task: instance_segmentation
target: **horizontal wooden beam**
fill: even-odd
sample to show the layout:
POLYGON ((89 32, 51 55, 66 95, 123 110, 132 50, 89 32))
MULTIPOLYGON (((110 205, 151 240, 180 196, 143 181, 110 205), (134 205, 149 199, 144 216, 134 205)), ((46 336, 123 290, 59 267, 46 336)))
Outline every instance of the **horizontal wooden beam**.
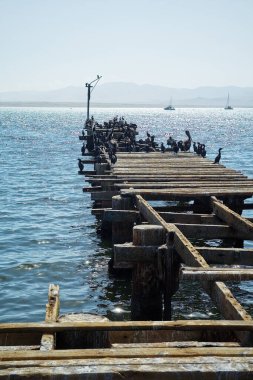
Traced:
POLYGON ((163 212, 163 211, 158 214, 168 223, 178 223, 195 224, 193 223, 200 224, 210 224, 214 225, 217 224, 221 224, 218 218, 213 215, 209 214, 186 213, 178 212, 163 212))
POLYGON ((114 244, 114 260, 116 263, 125 262, 130 262, 134 263, 139 262, 154 262, 157 257, 158 250, 158 246, 136 246, 132 244, 134 243, 125 243, 123 244, 114 244))
POLYGON ((149 358, 151 361, 154 357, 158 358, 169 357, 200 357, 204 356, 225 357, 244 357, 253 358, 253 348, 237 347, 198 347, 198 353, 196 353, 196 348, 194 347, 179 348, 171 347, 168 348, 164 347, 161 351, 161 348, 135 348, 131 347, 127 348, 116 349, 112 348, 102 349, 83 349, 61 350, 54 350, 46 352, 39 351, 9 352, 1 352, 1 362, 13 360, 17 361, 26 360, 59 360, 63 359, 67 360, 74 359, 88 359, 95 358, 93 359, 106 358, 149 358))
POLYGON ((91 193, 91 200, 98 201, 111 200, 113 196, 121 194, 117 191, 101 191, 97 192, 91 193))
POLYGON ((227 197, 231 196, 236 197, 251 197, 253 193, 253 187, 250 189, 243 189, 245 188, 237 189, 232 189, 230 188, 224 189, 219 188, 214 188, 207 191, 202 188, 191 190, 173 189, 175 190, 159 190, 133 189, 121 190, 121 194, 137 195, 141 195, 144 199, 149 200, 165 200, 169 201, 170 200, 191 199, 215 196, 222 197, 227 197))
POLYGON ((249 331, 253 331, 253 324, 251 320, 247 321, 237 320, 177 320, 173 321, 119 321, 97 322, 77 322, 73 321, 69 322, 49 322, 51 323, 43 322, 0 323, 0 333, 50 333, 68 331, 136 331, 140 330, 151 331, 166 330, 189 331, 210 330, 225 331, 223 330, 249 331))
POLYGON ((253 249, 230 248, 210 247, 195 247, 198 251, 209 264, 215 264, 238 265, 242 265, 253 266, 253 249))
POLYGON ((103 220, 109 222, 114 222, 112 223, 119 222, 133 222, 133 223, 138 221, 140 217, 139 212, 134 210, 108 210, 104 212, 104 215, 103 220))
POLYGON ((250 234, 242 233, 235 231, 230 227, 225 225, 221 225, 199 224, 191 224, 173 223, 178 227, 181 232, 189 238, 217 239, 231 238, 247 240, 250 239, 250 234))
MULTIPOLYGON (((181 183, 179 179, 177 182, 154 182, 146 183, 142 182, 138 183, 131 182, 127 183, 118 183, 113 186, 119 189, 127 189, 131 188, 138 189, 171 189, 176 188, 174 189, 185 188, 183 189, 192 188, 190 189, 196 188, 200 188, 200 186, 203 188, 217 188, 217 182, 215 181, 209 182, 211 181, 199 182, 201 181, 190 182, 188 183, 182 182, 181 183)), ((230 182, 224 181, 219 181, 221 188, 235 188, 235 183, 231 181, 230 182)), ((253 182, 245 181, 237 182, 236 188, 242 187, 247 188, 247 187, 252 188, 253 182)))
POLYGON ((189 267, 182 267, 180 270, 180 276, 182 279, 189 280, 215 281, 249 281, 253 280, 253 269, 239 268, 210 268, 206 269, 189 267))

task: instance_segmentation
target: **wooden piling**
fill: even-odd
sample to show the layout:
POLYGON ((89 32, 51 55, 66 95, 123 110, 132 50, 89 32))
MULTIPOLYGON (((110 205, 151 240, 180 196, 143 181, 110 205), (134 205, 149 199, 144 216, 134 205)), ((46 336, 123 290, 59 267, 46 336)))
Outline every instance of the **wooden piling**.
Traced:
MULTIPOLYGON (((139 262, 133 267, 132 284, 131 311, 131 316, 132 320, 161 320, 163 311, 162 285, 158 273, 158 266, 156 265, 144 262, 139 262)), ((165 240, 165 234, 164 230, 161 226, 151 225, 141 225, 133 227, 133 244, 137 246, 159 246, 163 244, 165 240)))
MULTIPOLYGON (((121 222, 112 222, 112 242, 115 244, 120 243, 131 242, 133 238, 133 234, 132 231, 134 222, 132 221, 123 221, 121 222)), ((128 196, 124 196, 118 195, 112 197, 112 209, 115 210, 132 210, 134 207, 133 199, 128 196)))

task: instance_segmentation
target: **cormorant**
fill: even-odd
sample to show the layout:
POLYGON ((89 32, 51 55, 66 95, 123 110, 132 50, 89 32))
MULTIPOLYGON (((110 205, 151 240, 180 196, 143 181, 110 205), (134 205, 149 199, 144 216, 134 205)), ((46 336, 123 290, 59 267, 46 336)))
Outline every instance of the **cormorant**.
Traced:
POLYGON ((78 165, 81 173, 83 171, 84 167, 83 163, 82 163, 81 159, 78 159, 78 165))
POLYGON ((201 147, 201 153, 200 153, 203 158, 207 157, 206 156, 206 153, 205 144, 202 144, 201 147))
POLYGON ((111 157, 111 163, 114 164, 117 162, 117 158, 116 154, 112 154, 111 157))
POLYGON ((217 163, 218 164, 221 158, 221 150, 224 148, 219 148, 219 152, 215 159, 213 163, 216 164, 217 163))
POLYGON ((175 141, 172 146, 173 151, 176 155, 178 153, 179 149, 179 147, 177 143, 175 142, 177 141, 175 141))
POLYGON ((150 139, 151 136, 149 132, 147 131, 146 133, 148 138, 149 137, 150 139))
POLYGON ((185 151, 185 149, 184 144, 182 140, 179 140, 177 144, 173 144, 172 149, 173 147, 173 151, 174 151, 174 147, 177 146, 180 151, 185 151))
POLYGON ((165 151, 165 147, 162 141, 160 148, 162 153, 166 152, 165 151))
POLYGON ((193 149, 196 154, 198 153, 198 149, 196 143, 197 142, 193 142, 193 149))
POLYGON ((85 145, 85 143, 83 143, 83 146, 81 148, 82 156, 84 156, 86 148, 85 145))

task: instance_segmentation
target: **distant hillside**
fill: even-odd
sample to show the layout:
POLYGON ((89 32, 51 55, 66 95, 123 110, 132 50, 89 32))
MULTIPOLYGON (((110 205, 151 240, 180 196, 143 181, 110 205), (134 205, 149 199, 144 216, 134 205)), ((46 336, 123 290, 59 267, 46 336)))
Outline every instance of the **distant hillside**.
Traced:
MULTIPOLYGON (((238 107, 253 107, 253 87, 247 87, 243 88, 234 86, 224 87, 201 87, 193 89, 179 89, 162 86, 148 85, 150 84, 139 85, 132 83, 122 83, 117 82, 113 83, 106 83, 98 85, 92 95, 92 100, 93 104, 98 103, 102 105, 118 104, 142 106, 145 105, 163 107, 169 104, 171 96, 173 98, 173 105, 178 106, 224 107, 228 92, 230 93, 231 105, 238 107)), ((50 103, 71 103, 86 104, 87 92, 85 87, 76 87, 72 86, 56 90, 48 91, 3 92, 0 92, 0 103, 8 102, 37 103, 43 102, 50 103)))

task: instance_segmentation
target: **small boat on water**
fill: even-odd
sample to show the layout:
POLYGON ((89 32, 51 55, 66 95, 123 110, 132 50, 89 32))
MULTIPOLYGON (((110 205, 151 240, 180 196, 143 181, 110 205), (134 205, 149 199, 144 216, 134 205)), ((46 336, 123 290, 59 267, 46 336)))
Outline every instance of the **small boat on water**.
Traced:
POLYGON ((175 110, 175 109, 172 104, 172 99, 171 97, 170 104, 168 106, 163 109, 165 110, 175 110))
POLYGON ((233 107, 230 105, 229 100, 229 94, 228 92, 227 102, 225 107, 223 108, 226 110, 233 110, 233 107))

